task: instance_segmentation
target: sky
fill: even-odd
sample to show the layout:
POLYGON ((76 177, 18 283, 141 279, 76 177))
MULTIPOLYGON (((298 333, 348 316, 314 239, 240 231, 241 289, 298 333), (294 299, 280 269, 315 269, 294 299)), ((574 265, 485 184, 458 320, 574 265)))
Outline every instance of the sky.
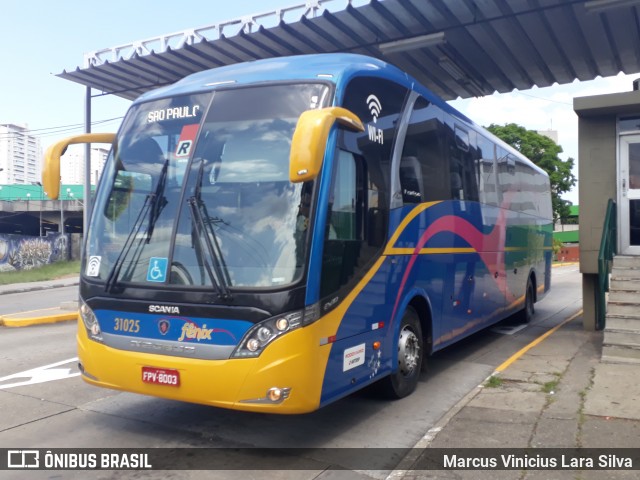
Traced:
MULTIPOLYGON (((85 87, 55 76, 60 73, 83 65, 85 53, 238 18, 252 14, 265 13, 279 8, 305 3, 304 0, 245 0, 241 1, 203 0, 112 0, 108 2, 91 0, 25 0, 17 2, 3 2, 0 25, 0 123, 25 124, 41 138, 43 148, 60 139, 83 131, 85 87)), ((533 130, 557 129, 560 144, 563 148, 562 158, 571 157, 579 161, 577 143, 577 118, 572 107, 573 97, 631 90, 632 80, 640 76, 621 76, 605 79, 489 96, 475 99, 456 100, 451 104, 481 125, 516 123, 533 130)), ((93 131, 115 131, 131 102, 111 96, 96 97, 92 104, 92 121, 107 121, 93 127, 93 131)), ((564 197, 577 204, 577 187, 564 197)), ((348 0, 333 0, 332 11, 348 0)))

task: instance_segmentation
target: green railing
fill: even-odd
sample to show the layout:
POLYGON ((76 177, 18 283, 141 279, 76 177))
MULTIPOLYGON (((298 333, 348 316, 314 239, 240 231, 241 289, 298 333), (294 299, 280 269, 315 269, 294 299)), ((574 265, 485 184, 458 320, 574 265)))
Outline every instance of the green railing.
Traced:
POLYGON ((609 199, 607 206, 598 258, 598 290, 596 293, 596 329, 600 330, 604 329, 606 320, 606 294, 609 290, 609 276, 613 257, 616 253, 616 247, 617 237, 616 232, 617 228, 616 215, 616 203, 611 199, 609 199))

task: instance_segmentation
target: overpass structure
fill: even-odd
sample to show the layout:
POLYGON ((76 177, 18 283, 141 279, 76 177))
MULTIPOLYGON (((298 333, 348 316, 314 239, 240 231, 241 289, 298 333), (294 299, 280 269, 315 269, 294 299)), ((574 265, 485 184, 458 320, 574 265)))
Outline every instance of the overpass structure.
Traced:
POLYGON ((48 232, 83 233, 84 189, 82 185, 61 185, 61 194, 58 200, 49 200, 41 185, 0 185, 0 235, 9 233, 38 236, 45 236, 48 232))

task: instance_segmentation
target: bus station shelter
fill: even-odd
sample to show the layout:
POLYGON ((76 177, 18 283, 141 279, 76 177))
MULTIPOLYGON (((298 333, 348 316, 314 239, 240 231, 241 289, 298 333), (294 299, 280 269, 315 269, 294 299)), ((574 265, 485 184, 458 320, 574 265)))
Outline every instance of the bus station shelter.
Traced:
MULTIPOLYGON (((192 73, 231 64, 267 58, 316 53, 343 52, 359 53, 379 58, 404 70, 445 100, 473 97, 573 82, 640 71, 640 0, 309 0, 304 3, 240 18, 86 53, 81 67, 61 72, 58 76, 85 86, 85 128, 89 133, 91 124, 91 101, 93 97, 109 94, 132 100, 148 90, 172 83, 192 73)), ((590 204, 581 205, 581 216, 589 216, 590 204)), ((89 205, 84 212, 88 219, 89 205)))

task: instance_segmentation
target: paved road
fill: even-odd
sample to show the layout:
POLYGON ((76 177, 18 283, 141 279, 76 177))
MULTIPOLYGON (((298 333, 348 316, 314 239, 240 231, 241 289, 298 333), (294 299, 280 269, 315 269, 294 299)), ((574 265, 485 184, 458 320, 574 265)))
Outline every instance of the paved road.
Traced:
MULTIPOLYGON (((554 268, 553 291, 536 306, 537 314, 531 325, 521 329, 508 325, 499 333, 494 330, 482 332, 434 356, 415 393, 406 399, 394 402, 382 401, 365 394, 356 394, 311 414, 296 416, 275 416, 230 411, 96 388, 85 384, 78 378, 75 363, 75 325, 70 323, 14 329, 0 328, 0 403, 3 412, 12 412, 0 416, 0 448, 25 447, 51 448, 72 447, 284 447, 349 447, 412 447, 453 406, 507 358, 539 335, 579 310, 582 304, 579 272, 577 266, 554 268)), ((121 472, 63 472, 60 478, 211 478, 210 473, 192 471, 188 472, 149 472, 127 476, 121 472)), ((318 466, 315 471, 269 472, 271 477, 288 478, 352 478, 353 472, 321 471, 336 459, 323 457, 323 451, 319 451, 314 458, 318 466)), ((247 477, 248 472, 216 472, 219 478, 247 477)), ((31 472, 29 476, 14 478, 54 478, 51 472, 31 472)), ((385 478, 387 471, 367 471, 366 476, 385 478)))
POLYGON ((61 302, 73 301, 77 301, 78 297, 78 286, 70 286, 29 292, 0 295, 0 315, 29 311, 59 306, 61 302))

